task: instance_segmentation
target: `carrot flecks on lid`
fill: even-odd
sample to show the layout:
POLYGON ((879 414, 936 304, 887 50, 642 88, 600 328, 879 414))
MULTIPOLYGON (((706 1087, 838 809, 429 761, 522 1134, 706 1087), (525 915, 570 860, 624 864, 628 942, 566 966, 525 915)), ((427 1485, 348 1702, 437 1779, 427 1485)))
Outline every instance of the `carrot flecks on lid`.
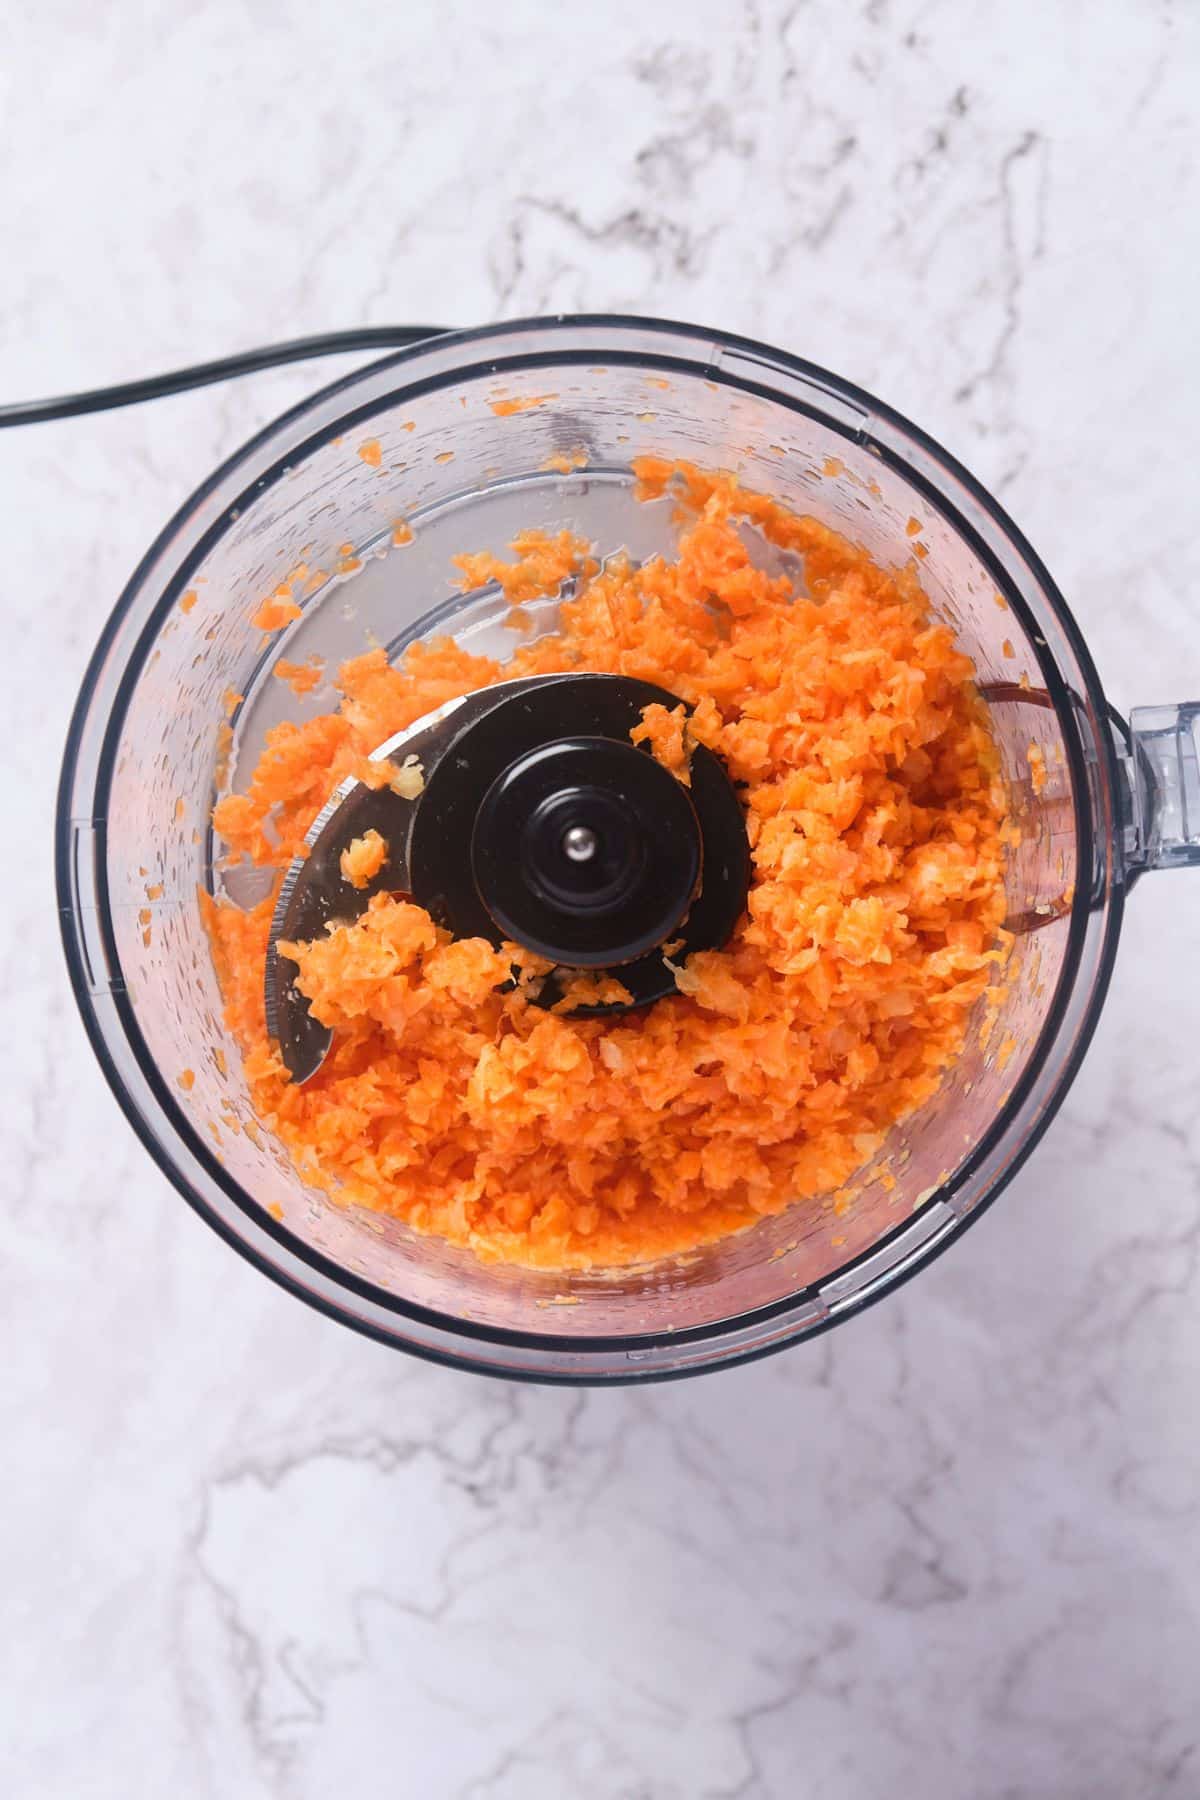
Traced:
POLYGON ((552 453, 539 466, 541 470, 557 472, 565 475, 585 467, 587 462, 587 452, 580 448, 576 450, 552 453))
POLYGON ((532 410, 536 410, 558 398, 556 392, 515 397, 489 398, 488 405, 497 417, 511 416, 532 410))
POLYGON ((252 622, 255 627, 266 632, 278 631, 303 616, 301 609, 292 599, 290 585, 284 583, 270 595, 263 599, 253 617, 252 622))

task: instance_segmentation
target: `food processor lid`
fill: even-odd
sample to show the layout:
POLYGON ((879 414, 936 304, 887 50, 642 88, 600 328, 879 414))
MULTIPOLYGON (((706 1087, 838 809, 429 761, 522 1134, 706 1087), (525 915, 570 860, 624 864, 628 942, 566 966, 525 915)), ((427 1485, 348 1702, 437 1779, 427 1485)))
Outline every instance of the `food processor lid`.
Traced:
POLYGON ((565 980, 581 971, 614 973, 630 998, 568 1007, 574 1017, 628 1011, 675 993, 675 961, 726 943, 745 905, 751 867, 742 805, 720 760, 702 745, 691 750, 687 784, 629 736, 651 705, 680 708, 680 698, 657 685, 625 676, 586 673, 523 678, 474 691, 426 715, 376 748, 369 761, 391 768, 381 785, 348 777, 319 814, 282 884, 271 924, 265 971, 266 1024, 294 1081, 304 1082, 319 1070, 333 1037, 295 984, 297 966, 281 949, 361 917, 377 893, 409 897, 456 937, 515 943, 551 965, 534 1004, 561 1007, 565 980), (366 879, 357 876, 351 846, 371 832, 382 840, 377 868, 366 879))

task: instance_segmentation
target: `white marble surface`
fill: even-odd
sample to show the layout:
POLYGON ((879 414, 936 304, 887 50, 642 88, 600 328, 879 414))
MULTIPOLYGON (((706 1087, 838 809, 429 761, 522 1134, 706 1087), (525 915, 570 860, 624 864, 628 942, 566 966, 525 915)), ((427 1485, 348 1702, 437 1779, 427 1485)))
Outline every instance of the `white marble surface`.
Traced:
MULTIPOLYGON (((106 610, 155 529, 215 461, 333 367, 261 378, 138 411, 0 437, 6 640, 3 1143, 0 1792, 12 1797, 320 1800, 341 1793, 441 1800, 788 1800, 1129 1799, 1200 1796, 1200 983, 1200 878, 1155 876, 1137 894, 1100 1035, 1063 1115, 1012 1190, 957 1248, 898 1296, 816 1344, 746 1370, 662 1389, 593 1393, 504 1388, 406 1361, 307 1312, 221 1246, 149 1164, 94 1069, 61 970, 48 872, 55 767, 76 683, 106 610)), ((307 330, 416 318, 462 322, 563 308, 622 308, 713 321, 785 344, 866 384, 921 421, 1002 492, 1068 592, 1118 704, 1200 695, 1200 538, 1196 513, 1200 36, 1195 6, 1138 0, 694 1, 685 11, 618 0, 551 9, 538 4, 97 5, 56 0, 0 20, 0 396, 19 397, 123 378, 307 330)))

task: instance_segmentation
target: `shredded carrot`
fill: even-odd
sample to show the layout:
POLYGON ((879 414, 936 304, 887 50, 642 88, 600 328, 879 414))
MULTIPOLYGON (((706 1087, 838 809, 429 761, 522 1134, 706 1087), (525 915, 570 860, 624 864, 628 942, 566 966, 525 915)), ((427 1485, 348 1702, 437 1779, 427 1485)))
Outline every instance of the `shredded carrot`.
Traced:
POLYGON ((357 453, 359 458, 370 467, 377 469, 382 465, 382 449, 379 439, 371 438, 363 442, 359 447, 357 453))
MULTIPOLYGON (((231 851, 272 867, 294 854, 333 787, 380 743, 447 699, 502 679, 588 668, 657 682, 690 709, 651 709, 634 734, 682 776, 690 743, 706 743, 723 761, 743 797, 753 870, 747 908, 728 944, 677 964, 677 994, 643 1010, 588 1019, 534 1005, 548 967, 519 946, 453 939, 410 900, 378 893, 358 920, 286 949, 316 1016, 333 1030, 332 1050, 318 1075, 301 1087, 290 1082, 263 1020, 262 975, 273 897, 249 911, 202 900, 231 1024, 257 1116, 334 1200, 378 1210, 489 1257, 550 1268, 613 1266, 683 1252, 799 1203, 851 1207, 850 1181, 880 1150, 891 1128, 931 1099, 985 1010, 1004 911, 1004 797, 997 754, 969 661, 930 614, 913 566, 887 572, 839 534, 721 476, 648 458, 634 465, 642 495, 673 493, 687 514, 676 559, 597 566, 578 539, 523 533, 509 561, 482 554, 458 559, 468 585, 495 578, 514 601, 577 577, 557 628, 498 664, 445 639, 413 646, 395 668, 378 649, 342 666, 338 711, 272 730, 246 792, 220 801, 214 818, 231 851), (803 560, 804 585, 755 567, 740 527, 745 521, 803 560)), ((572 999, 611 993, 621 971, 575 979, 572 999)))
POLYGON ((423 768, 414 756, 407 756, 400 767, 389 761, 384 764, 388 771, 388 784, 395 793, 404 799, 415 800, 425 788, 423 768))
POLYGON ((300 664, 281 657, 275 664, 272 671, 274 677, 287 683, 295 695, 302 696, 318 686, 322 678, 324 665, 321 657, 315 656, 300 664))
POLYGON ((511 547, 516 561, 507 561, 490 553, 465 554, 454 558, 455 565, 462 573, 461 588, 466 591, 493 581, 499 584, 509 601, 515 605, 556 591, 567 577, 579 571, 588 574, 594 573, 596 564, 587 557, 587 544, 566 529, 553 538, 537 528, 518 534, 511 547))
POLYGON ((545 394, 508 398, 491 399, 488 403, 494 414, 499 417, 510 416, 536 409, 557 398, 557 394, 545 394))
POLYGON ((364 889, 382 867, 388 856, 388 846, 386 841, 376 830, 370 829, 362 836, 354 839, 340 857, 340 871, 343 877, 353 888, 364 889))
POLYGON ((670 710, 659 703, 652 703, 643 709, 641 723, 630 733, 633 743, 647 742, 657 760, 685 785, 690 787, 690 747, 687 728, 687 711, 682 703, 670 710))
POLYGON ((556 452, 547 457, 539 466, 541 470, 569 474, 586 466, 588 453, 581 448, 567 452, 556 452))
POLYGON ((274 632, 301 617, 301 608, 291 599, 291 586, 284 582, 270 595, 263 599, 251 621, 255 627, 266 632, 274 632))

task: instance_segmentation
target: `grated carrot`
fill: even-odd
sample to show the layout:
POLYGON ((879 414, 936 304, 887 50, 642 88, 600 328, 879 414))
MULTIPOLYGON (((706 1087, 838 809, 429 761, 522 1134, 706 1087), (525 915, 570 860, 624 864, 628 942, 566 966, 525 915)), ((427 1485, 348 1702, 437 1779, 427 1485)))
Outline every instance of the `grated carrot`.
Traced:
POLYGON ((284 582, 273 593, 262 600, 252 619, 254 626, 266 632, 275 632, 302 616, 301 609, 292 599, 290 585, 284 582))
POLYGON ((532 395, 519 397, 490 399, 487 404, 497 417, 510 416, 539 408, 558 397, 555 393, 532 395))
POLYGON ((362 836, 354 839, 340 857, 340 871, 343 877, 353 888, 360 889, 365 888, 369 882, 381 869, 388 856, 388 846, 386 841, 376 830, 370 829, 362 836))
POLYGON ((587 454, 586 449, 581 448, 570 451, 552 453, 539 466, 540 470, 557 472, 565 475, 585 467, 587 462, 587 454))
POLYGON ((299 697, 313 690, 321 682, 324 665, 320 656, 315 656, 300 664, 281 657, 274 665, 272 672, 274 677, 287 683, 293 693, 299 697))
MULTIPOLYGON (((333 1029, 332 1050, 319 1074, 302 1088, 289 1082, 263 1021, 262 970, 274 897, 248 911, 202 899, 227 1008, 258 1117, 336 1201, 373 1208, 487 1256, 550 1268, 612 1266, 682 1252, 807 1200, 846 1210, 848 1183, 880 1151, 891 1128, 930 1100, 978 1024, 1004 911, 1004 799, 997 755, 969 661, 930 614, 913 566, 887 572, 836 532, 714 474, 645 457, 634 466, 643 497, 672 492, 687 515, 675 560, 597 567, 580 540, 530 531, 514 542, 512 562, 481 554, 457 559, 467 585, 497 579, 514 603, 578 578, 555 633, 525 645, 504 665, 443 640, 413 646, 396 668, 376 649, 341 667, 339 711, 273 729, 246 792, 220 801, 213 820, 232 851, 269 866, 293 855, 330 792, 378 744, 449 698, 505 678, 586 669, 626 674, 664 685, 692 710, 650 709, 635 733, 682 776, 689 738, 722 757, 744 800, 753 869, 747 909, 728 944, 679 964, 678 994, 638 1013, 583 1019, 533 1005, 547 966, 517 946, 453 940, 411 901, 378 893, 360 919, 288 950, 316 1016, 333 1029), (743 520, 804 561, 804 588, 755 567, 738 528, 743 520)), ((620 975, 580 978, 593 995, 620 975)))

